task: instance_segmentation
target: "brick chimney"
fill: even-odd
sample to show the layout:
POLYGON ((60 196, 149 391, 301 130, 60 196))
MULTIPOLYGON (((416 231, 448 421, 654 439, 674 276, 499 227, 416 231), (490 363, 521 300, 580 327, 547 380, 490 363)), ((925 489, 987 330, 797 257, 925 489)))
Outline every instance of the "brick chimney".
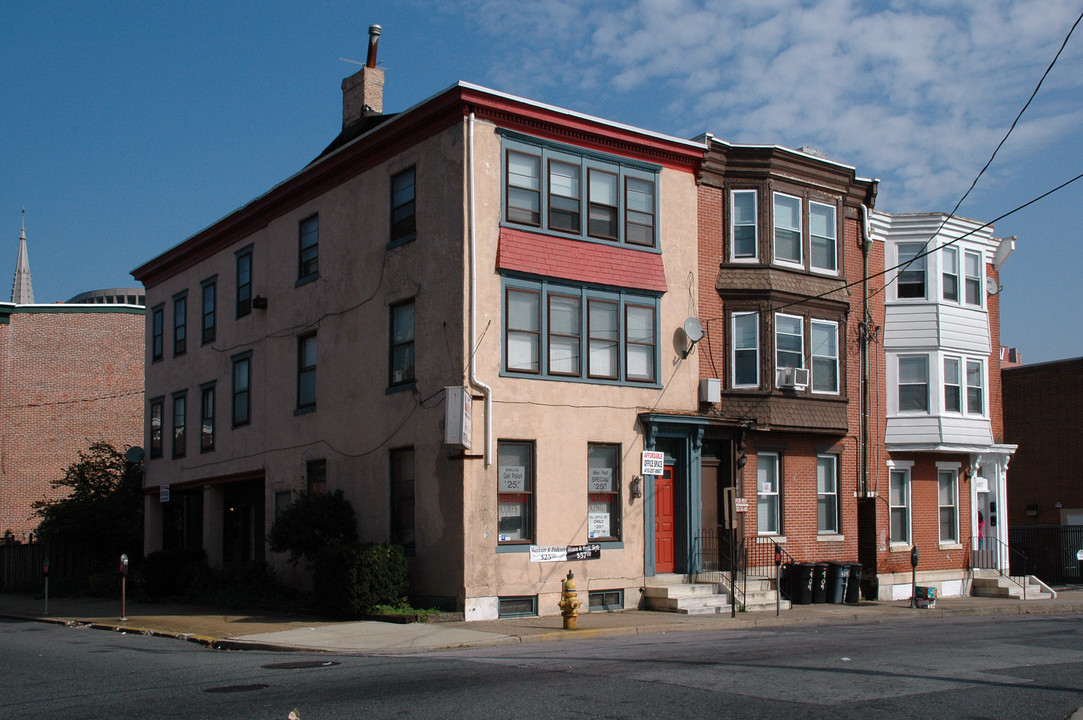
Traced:
POLYGON ((376 67, 376 60, 378 40, 382 30, 380 26, 374 24, 369 27, 369 47, 366 65, 358 72, 342 81, 343 100, 343 129, 364 117, 382 114, 383 104, 384 70, 376 67))

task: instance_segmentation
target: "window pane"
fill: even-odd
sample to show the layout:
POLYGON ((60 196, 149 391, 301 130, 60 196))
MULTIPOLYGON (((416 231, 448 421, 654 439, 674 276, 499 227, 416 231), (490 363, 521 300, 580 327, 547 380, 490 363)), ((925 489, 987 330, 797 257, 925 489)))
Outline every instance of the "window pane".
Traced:
POLYGON ((967 361, 967 412, 970 414, 983 414, 983 367, 981 362, 967 361))
POLYGON ((778 483, 778 458, 774 455, 757 455, 757 514, 758 534, 775 534, 779 532, 778 498, 780 489, 778 483))
POLYGON ((507 213, 509 221, 535 225, 540 225, 540 158, 515 152, 509 152, 507 158, 507 213))
POLYGON ((533 445, 526 443, 499 443, 498 451, 498 542, 528 541, 532 539, 533 445))
POLYGON ((619 339, 617 305, 612 302, 588 301, 590 342, 589 375, 595 377, 616 378, 619 374, 619 339))
POLYGON ((733 336, 734 356, 733 361, 734 369, 733 382, 734 386, 759 386, 759 313, 748 313, 733 315, 733 336))
POLYGON ((941 261, 943 265, 943 296, 945 300, 954 301, 958 301, 959 297, 958 290, 959 277, 958 276, 958 252, 956 248, 946 247, 942 249, 941 261))
POLYGON ((391 241, 406 239, 411 237, 415 231, 415 168, 410 168, 393 176, 391 183, 391 241))
POLYGON ((549 295, 549 371, 553 373, 578 375, 580 363, 580 331, 581 319, 579 298, 565 296, 549 295))
POLYGON ((925 275, 926 261, 924 256, 917 257, 924 249, 924 245, 920 243, 904 243, 897 246, 897 255, 899 268, 896 282, 897 286, 897 298, 925 298, 925 275))
POLYGON ((626 309, 626 334, 628 379, 653 381, 655 377, 655 330, 654 309, 648 307, 628 305, 626 309))
POLYGON ((565 163, 553 161, 549 165, 549 191, 550 195, 549 226, 553 229, 575 232, 580 232, 580 167, 565 163))
POLYGON ((391 467, 391 542, 410 548, 415 547, 415 499, 414 450, 410 448, 391 451, 390 463, 391 467))
POLYGON ((733 258, 755 258, 757 253, 756 191, 741 191, 732 193, 732 209, 733 215, 732 230, 733 258))
POLYGON ((508 291, 507 296, 508 329, 507 336, 508 370, 535 372, 540 371, 539 334, 540 319, 539 314, 540 294, 531 292, 508 291))
POLYGON ((588 476, 587 480, 588 500, 587 534, 589 539, 619 538, 619 523, 619 446, 611 445, 589 445, 588 450, 588 476))
POLYGON ((836 253, 836 209, 832 206, 815 203, 810 203, 811 266, 815 268, 833 271, 837 270, 836 253))
POLYGON ((588 233, 590 236, 611 239, 616 239, 618 235, 617 224, 617 175, 590 169, 588 173, 589 181, 589 200, 590 204, 588 233))
POLYGON ((965 256, 966 296, 966 304, 981 306, 981 289, 982 285, 981 268, 982 263, 980 254, 967 252, 965 256))
POLYGON ((654 246, 654 183, 636 178, 626 178, 627 219, 625 233, 626 242, 641 245, 654 246))
POLYGON ((800 263, 802 258, 801 251, 801 199, 775 193, 774 201, 775 260, 800 263))
POLYGON ((803 319, 799 317, 780 315, 776 315, 776 367, 791 367, 804 368, 803 337, 803 319))
POLYGON ((821 392, 838 392, 839 386, 837 327, 834 323, 811 321, 811 333, 813 364, 813 376, 812 380, 813 390, 821 392))

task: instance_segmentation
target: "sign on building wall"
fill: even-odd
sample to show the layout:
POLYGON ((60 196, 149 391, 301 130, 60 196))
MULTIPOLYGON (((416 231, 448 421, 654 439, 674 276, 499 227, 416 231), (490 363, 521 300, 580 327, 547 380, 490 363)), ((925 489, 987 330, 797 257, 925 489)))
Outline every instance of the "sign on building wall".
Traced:
POLYGON ((160 502, 165 503, 170 502, 170 484, 164 484, 160 486, 160 502))
POLYGON ((646 475, 662 475, 664 471, 665 456, 663 452, 651 451, 643 451, 641 461, 641 474, 646 475))
POLYGON ((530 562, 553 562, 594 559, 600 559, 601 544, 596 543, 577 546, 540 546, 534 545, 530 546, 530 562))

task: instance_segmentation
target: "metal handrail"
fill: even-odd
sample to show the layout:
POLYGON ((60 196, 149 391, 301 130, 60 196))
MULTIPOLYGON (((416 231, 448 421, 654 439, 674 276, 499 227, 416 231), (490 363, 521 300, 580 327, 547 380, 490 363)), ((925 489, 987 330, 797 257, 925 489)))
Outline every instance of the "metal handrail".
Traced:
POLYGON ((970 565, 972 569, 992 569, 997 571, 999 575, 1020 587, 1022 591, 1022 599, 1026 601, 1026 578, 1032 574, 1030 570, 1031 562, 1027 555, 996 538, 987 537, 980 540, 975 539, 972 544, 970 565), (1017 581, 1016 577, 1023 577, 1023 582, 1017 581), (1013 568, 1022 572, 1013 574, 1013 568))

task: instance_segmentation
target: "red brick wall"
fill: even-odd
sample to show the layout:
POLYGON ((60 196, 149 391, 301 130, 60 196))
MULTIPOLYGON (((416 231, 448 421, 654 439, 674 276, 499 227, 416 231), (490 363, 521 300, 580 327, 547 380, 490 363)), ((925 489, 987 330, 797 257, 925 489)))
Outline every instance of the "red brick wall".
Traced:
POLYGON ((1058 525, 1062 523, 1060 510, 1055 505, 1059 502, 1063 509, 1083 508, 1083 486, 1078 475, 1083 456, 1083 358, 1008 368, 1002 373, 1004 429, 1005 442, 1019 445, 1008 469, 1008 508, 1010 525, 1058 525), (1027 515, 1027 506, 1037 506, 1037 515, 1027 515))
POLYGON ((700 184, 698 188, 698 228, 699 316, 704 319, 705 337, 698 345, 700 378, 721 378, 725 386, 725 339, 727 335, 723 303, 716 289, 716 284, 723 255, 723 240, 725 236, 725 223, 723 215, 724 201, 724 191, 719 188, 700 184))
POLYGON ((59 495, 50 487, 92 442, 105 440, 120 448, 142 444, 144 363, 144 314, 121 309, 81 312, 28 310, 20 306, 11 316, 9 325, 0 327, 0 522, 0 536, 10 530, 20 542, 38 525, 30 503, 59 495))

